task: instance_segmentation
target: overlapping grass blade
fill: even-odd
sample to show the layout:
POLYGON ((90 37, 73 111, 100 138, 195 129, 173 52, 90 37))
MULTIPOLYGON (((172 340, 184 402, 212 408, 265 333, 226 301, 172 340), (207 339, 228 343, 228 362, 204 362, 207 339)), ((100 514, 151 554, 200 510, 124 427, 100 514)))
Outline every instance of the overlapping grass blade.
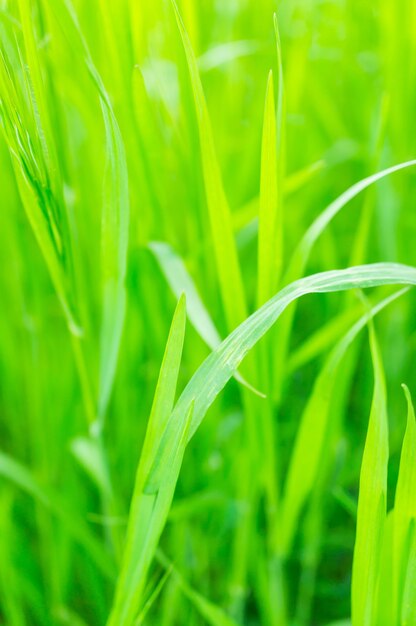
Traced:
MULTIPOLYGON (((211 350, 216 349, 221 342, 221 338, 217 329, 197 290, 196 286, 185 265, 181 258, 175 252, 169 244, 162 242, 150 242, 149 247, 155 256, 168 283, 175 296, 179 298, 182 293, 186 295, 187 309, 187 317, 201 338, 211 350)), ((265 397, 262 393, 249 384, 240 373, 236 372, 233 377, 245 387, 260 397, 265 397)))
POLYGON ((376 626, 376 602, 380 573, 381 547, 386 516, 388 445, 388 427, 384 373, 380 352, 373 327, 370 325, 370 341, 374 372, 374 391, 361 469, 357 521, 357 527, 354 554, 352 582, 352 626, 376 626))
POLYGON ((280 532, 282 553, 286 554, 290 551, 301 511, 317 480, 322 458, 326 452, 324 448, 330 421, 338 418, 331 414, 331 403, 335 392, 337 379, 346 353, 351 344, 370 319, 407 291, 405 288, 378 303, 357 321, 342 339, 335 346, 326 360, 315 382, 313 389, 303 413, 289 465, 282 507, 280 532))
POLYGON ((335 216, 353 199, 366 189, 377 182, 397 172, 407 168, 416 166, 416 160, 410 160, 385 169, 361 180, 353 185, 344 192, 325 209, 314 221, 302 238, 292 257, 286 278, 288 282, 295 280, 301 276, 303 272, 313 247, 317 240, 327 227, 335 216))
POLYGON ((181 358, 184 339, 186 315, 185 295, 179 299, 173 319, 167 343, 139 464, 131 503, 126 542, 121 569, 112 610, 108 622, 109 626, 122 626, 132 624, 140 610, 148 571, 156 549, 159 538, 167 518, 186 444, 192 406, 188 407, 187 413, 183 415, 179 427, 173 433, 170 422, 181 358), (169 444, 155 469, 156 454, 159 449, 163 434, 168 437, 169 444))
MULTIPOLYGON (((336 215, 352 200, 367 188, 379 181, 399 171, 416 165, 416 160, 410 160, 385 169, 359 181, 344 192, 324 209, 306 231, 291 257, 286 273, 283 278, 283 283, 291 283, 303 275, 311 253, 316 242, 336 215)), ((276 369, 279 379, 276 395, 279 400, 280 396, 284 365, 288 348, 296 307, 292 307, 284 319, 278 331, 278 342, 281 348, 276 357, 276 369)))
MULTIPOLYGON (((336 292, 356 288, 363 288, 389 284, 416 284, 416 270, 408 266, 384 263, 322 273, 302 279, 286 287, 236 329, 202 364, 184 390, 169 418, 167 412, 159 415, 156 423, 151 419, 138 472, 129 521, 128 537, 114 604, 108 624, 112 626, 125 626, 131 623, 139 609, 148 569, 167 518, 187 440, 194 434, 211 404, 230 378, 246 354, 269 329, 290 302, 308 293, 336 292)), ((177 379, 174 372, 167 373, 163 363, 160 376, 161 381, 169 375, 170 383, 165 391, 169 393, 169 400, 166 404, 158 389, 154 406, 170 407, 173 381, 177 379)), ((172 345, 169 339, 164 363, 168 358, 172 345)), ((378 386, 374 411, 380 403, 378 386)), ((181 315, 184 319, 185 313, 184 308, 181 315)))
POLYGON ((405 265, 390 263, 377 263, 340 270, 319 273, 296 281, 283 289, 244 322, 222 342, 220 346, 207 358, 189 382, 175 406, 174 415, 177 420, 186 410, 193 400, 195 404, 191 430, 191 436, 196 431, 206 412, 248 352, 271 327, 290 303, 306 294, 343 291, 350 289, 373 287, 383 285, 405 284, 414 285, 416 280, 416 269, 405 265))
POLYGON ((221 342, 221 338, 217 329, 197 290, 196 286, 183 261, 168 243, 160 242, 150 242, 149 247, 157 261, 172 291, 178 299, 181 293, 186 294, 187 310, 187 316, 190 322, 203 340, 210 349, 215 349, 221 342))
POLYGON ((70 331, 78 337, 82 332, 74 308, 74 295, 71 291, 68 269, 68 258, 70 254, 68 247, 68 233, 63 233, 64 211, 59 194, 62 190, 54 172, 50 170, 52 163, 50 155, 53 151, 53 147, 46 144, 46 139, 37 108, 38 107, 28 70, 24 70, 22 82, 18 80, 16 66, 25 63, 8 36, 6 30, 2 28, 2 48, 0 52, 0 113, 1 125, 12 160, 17 183, 23 206, 44 258, 53 284, 65 315, 70 331))

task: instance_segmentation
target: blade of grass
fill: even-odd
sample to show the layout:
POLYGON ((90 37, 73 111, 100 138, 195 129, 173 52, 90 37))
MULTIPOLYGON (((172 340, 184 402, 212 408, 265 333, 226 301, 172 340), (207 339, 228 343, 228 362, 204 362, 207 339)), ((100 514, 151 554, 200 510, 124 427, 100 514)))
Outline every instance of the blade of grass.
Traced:
POLYGON ((164 433, 158 427, 157 432, 161 434, 159 443, 154 436, 150 437, 151 445, 146 445, 146 450, 151 448, 152 452, 142 455, 139 467, 129 522, 128 538, 116 595, 108 626, 128 626, 138 611, 148 569, 167 518, 179 472, 186 443, 194 434, 212 403, 231 377, 246 354, 275 322, 289 303, 307 293, 333 292, 391 284, 416 284, 416 269, 399 264, 383 263, 325 272, 302 279, 286 287, 230 334, 214 352, 210 354, 194 375, 179 398, 168 420, 164 433))
MULTIPOLYGON (((304 272, 311 253, 316 242, 336 215, 352 200, 367 188, 379 181, 399 171, 416 165, 416 160, 410 160, 380 171, 357 182, 332 202, 318 216, 307 230, 300 241, 291 258, 282 283, 289 283, 301 277, 304 272)), ((277 341, 281 347, 276 356, 275 365, 278 381, 275 394, 277 401, 280 399, 284 374, 285 364, 296 307, 292 307, 282 322, 278 331, 277 341)))
POLYGON ((376 613, 376 620, 377 626, 391 626, 395 623, 393 600, 393 543, 394 521, 394 508, 387 515, 383 535, 382 545, 380 547, 381 556, 380 565, 380 578, 378 588, 378 595, 376 613))
POLYGON ((149 242, 149 248, 154 255, 173 293, 178 298, 182 292, 186 294, 187 308, 187 315, 190 322, 203 340, 210 349, 215 349, 221 342, 221 338, 217 329, 206 307, 203 302, 194 282, 186 267, 184 262, 167 242, 149 242))
POLYGON ((281 525, 279 529, 282 552, 286 555, 291 549, 294 535, 302 509, 317 480, 322 458, 325 454, 324 447, 330 420, 336 417, 330 414, 331 406, 331 400, 336 390, 335 386, 346 353, 354 340, 367 323, 387 306, 409 290, 405 288, 384 299, 372 308, 355 323, 341 340, 335 346, 326 360, 315 382, 314 387, 302 415, 288 469, 281 515, 281 525))
POLYGON ((283 234, 281 194, 279 189, 278 170, 279 169, 277 147, 278 143, 274 94, 273 75, 270 70, 267 85, 263 127, 261 169, 258 239, 258 266, 257 305, 261 306, 275 292, 282 269, 283 257, 283 234))
POLYGON ((361 468, 357 520, 357 526, 353 565, 352 586, 352 626, 375 626, 376 597, 380 575, 381 547, 386 516, 387 473, 388 455, 388 429, 385 382, 382 361, 374 330, 370 324, 370 341, 374 372, 374 392, 361 468))
POLYGON ((222 300, 229 329, 234 328, 246 318, 246 304, 243 284, 234 236, 231 215, 222 182, 219 164, 217 158, 208 110, 198 70, 197 62, 187 33, 175 1, 171 1, 184 49, 190 75, 197 117, 205 188, 213 241, 215 258, 222 300))
POLYGON ((407 557, 407 565, 402 600, 400 618, 400 624, 404 626, 416 626, 416 606, 415 599, 416 577, 416 521, 413 517, 409 527, 407 557))
POLYGON ((63 255, 69 251, 63 251, 61 230, 57 222, 56 203, 50 185, 50 176, 44 159, 46 149, 38 146, 43 133, 36 111, 36 102, 27 72, 24 74, 26 95, 22 94, 7 55, 13 53, 11 43, 6 40, 0 53, 0 115, 2 129, 10 152, 19 191, 26 214, 43 255, 55 289, 63 310, 70 332, 76 336, 80 336, 82 332, 73 307, 73 298, 69 292, 68 281, 63 262, 63 255), (23 103, 29 99, 29 111, 25 111, 23 103))
POLYGON ((181 358, 184 339, 186 316, 185 296, 181 295, 173 319, 161 367, 144 443, 138 467, 128 523, 126 543, 119 577, 112 609, 108 622, 108 626, 122 626, 132 624, 140 609, 148 571, 169 511, 186 444, 192 405, 182 417, 180 426, 173 433, 170 422, 181 358), (164 434, 168 436, 171 445, 161 459, 160 472, 156 485, 149 484, 149 473, 153 467, 156 453, 164 434))
POLYGON ((276 321, 289 304, 300 297, 309 293, 318 293, 344 291, 350 289, 364 288, 390 284, 416 284, 416 270, 409 266, 391 263, 378 263, 319 273, 296 281, 283 289, 244 322, 222 342, 220 346, 207 358, 194 375, 184 390, 175 406, 174 413, 181 414, 194 400, 195 406, 190 436, 194 434, 209 407, 228 381, 245 356, 250 350, 276 321))
POLYGON ((408 387, 402 384, 408 407, 406 430, 403 441, 395 499, 394 514, 394 529, 393 540, 394 544, 393 581, 394 587, 393 591, 396 619, 399 624, 403 592, 405 582, 408 557, 408 543, 411 523, 416 516, 416 429, 415 416, 411 396, 408 387))
POLYGON ((312 334, 303 341, 299 347, 291 352, 287 365, 287 371, 288 375, 299 369, 317 357, 332 346, 351 325, 357 319, 362 308, 362 306, 355 304, 338 315, 333 317, 324 325, 320 327, 312 334))

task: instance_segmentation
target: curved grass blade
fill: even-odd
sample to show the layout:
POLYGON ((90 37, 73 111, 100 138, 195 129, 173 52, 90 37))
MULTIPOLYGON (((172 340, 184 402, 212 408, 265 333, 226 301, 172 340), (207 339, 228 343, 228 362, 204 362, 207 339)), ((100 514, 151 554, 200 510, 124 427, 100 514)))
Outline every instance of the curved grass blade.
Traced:
POLYGON ((194 375, 184 390, 175 406, 171 420, 178 419, 186 410, 193 400, 195 405, 191 431, 191 436, 195 433, 206 412, 246 355, 259 340, 272 326, 291 302, 309 293, 322 293, 395 284, 412 285, 416 284, 416 268, 394 263, 377 263, 338 270, 324 272, 303 278, 285 287, 230 334, 214 352, 207 358, 194 375))
POLYGON ((222 44, 214 45, 198 58, 198 67, 201 72, 208 72, 231 62, 237 59, 253 55, 261 49, 261 44, 257 41, 251 40, 240 40, 238 41, 232 41, 222 44))
MULTIPOLYGON (((283 279, 283 283, 290 283, 300 278, 304 273, 311 252, 316 242, 335 216, 352 200, 367 188, 386 177, 399 171, 416 165, 416 160, 411 160, 380 171, 357 182, 338 197, 315 219, 302 238, 292 256, 286 273, 283 279)), ((282 379, 284 374, 284 368, 296 306, 292 307, 291 311, 286 315, 278 331, 278 340, 281 350, 277 353, 275 367, 279 377, 276 394, 278 400, 280 396, 282 379)))
POLYGON ((376 626, 376 598, 380 575, 381 548, 386 515, 387 470, 388 458, 388 427, 385 382, 382 361, 373 327, 370 324, 370 342, 374 372, 374 392, 361 468, 357 520, 356 540, 354 550, 352 582, 352 626, 376 626))
POLYGON ((317 480, 322 457, 325 453, 324 446, 331 416, 331 403, 340 369, 348 349, 361 330, 365 327, 369 320, 402 295, 409 290, 405 288, 381 301, 358 320, 340 341, 336 345, 326 360, 319 374, 302 416, 289 466, 282 507, 280 532, 281 540, 281 547, 283 554, 287 554, 290 550, 301 511, 317 480))
MULTIPOLYGON (((160 438, 149 436, 152 445, 146 444, 145 449, 152 452, 143 454, 139 467, 130 515, 128 535, 122 569, 108 626, 129 626, 139 610, 147 573, 168 515, 186 445, 195 432, 212 403, 236 370, 246 354, 269 329, 288 305, 294 300, 308 293, 336 292, 356 288, 363 288, 389 284, 416 284, 416 269, 405 265, 385 263, 356 267, 317 274, 300 280, 286 287, 232 332, 204 362, 194 375, 177 402, 171 416, 163 415, 164 432, 157 428, 160 438)), ((165 376, 162 365, 161 377, 165 376)), ((149 432, 155 432, 155 428, 151 428, 149 432)))

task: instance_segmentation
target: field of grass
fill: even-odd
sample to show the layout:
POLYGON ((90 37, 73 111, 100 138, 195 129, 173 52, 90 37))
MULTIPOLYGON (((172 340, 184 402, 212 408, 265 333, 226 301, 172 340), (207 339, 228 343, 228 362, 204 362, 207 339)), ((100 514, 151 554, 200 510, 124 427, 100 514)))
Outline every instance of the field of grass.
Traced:
POLYGON ((19 0, 0 0, 0 535, 0 625, 13 626, 416 626, 416 428, 414 412, 416 341, 416 160, 416 4, 414 0, 19 0))

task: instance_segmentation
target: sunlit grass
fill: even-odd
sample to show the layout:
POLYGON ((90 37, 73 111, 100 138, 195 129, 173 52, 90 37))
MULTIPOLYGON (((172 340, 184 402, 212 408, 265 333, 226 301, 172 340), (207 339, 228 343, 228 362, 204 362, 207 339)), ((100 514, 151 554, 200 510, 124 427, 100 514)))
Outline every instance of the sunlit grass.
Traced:
POLYGON ((416 221, 414 214, 416 147, 412 124, 416 102, 416 15, 412 0, 295 2, 188 0, 4 0, 0 5, 0 189, 1 193, 0 434, 0 623, 7 625, 144 626, 416 626, 416 543, 415 420, 412 402, 415 350, 414 302, 416 221))

